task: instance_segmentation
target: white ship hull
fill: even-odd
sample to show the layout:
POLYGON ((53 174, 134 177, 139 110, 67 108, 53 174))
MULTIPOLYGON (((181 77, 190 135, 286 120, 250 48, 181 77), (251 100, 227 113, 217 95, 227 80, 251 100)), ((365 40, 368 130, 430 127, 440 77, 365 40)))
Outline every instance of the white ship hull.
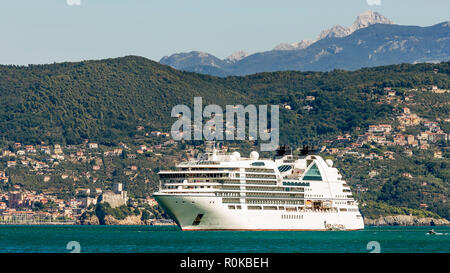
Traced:
POLYGON ((328 230, 332 227, 338 226, 346 230, 358 230, 364 228, 363 220, 359 212, 349 211, 344 212, 330 211, 313 211, 309 209, 304 209, 296 212, 283 210, 248 210, 246 204, 241 204, 241 209, 229 209, 229 204, 222 204, 222 198, 210 196, 175 195, 160 193, 155 193, 154 197, 162 207, 174 220, 182 230, 328 230), (201 219, 195 223, 199 215, 202 215, 201 219))

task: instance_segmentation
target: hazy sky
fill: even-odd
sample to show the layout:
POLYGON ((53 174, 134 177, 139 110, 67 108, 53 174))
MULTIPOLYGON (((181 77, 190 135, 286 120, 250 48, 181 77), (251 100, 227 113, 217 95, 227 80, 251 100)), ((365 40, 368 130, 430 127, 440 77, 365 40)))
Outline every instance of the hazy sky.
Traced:
POLYGON ((305 39, 314 39, 322 30, 337 24, 350 26, 358 14, 367 10, 377 11, 398 24, 427 26, 449 20, 450 0, 311 0, 307 1, 295 0, 110 0, 0 0, 0 64, 12 64, 47 63, 116 57, 128 55, 139 55, 158 61, 161 57, 175 53, 196 50, 208 52, 223 58, 238 50, 243 50, 251 53, 269 50, 281 42, 293 42, 305 39))

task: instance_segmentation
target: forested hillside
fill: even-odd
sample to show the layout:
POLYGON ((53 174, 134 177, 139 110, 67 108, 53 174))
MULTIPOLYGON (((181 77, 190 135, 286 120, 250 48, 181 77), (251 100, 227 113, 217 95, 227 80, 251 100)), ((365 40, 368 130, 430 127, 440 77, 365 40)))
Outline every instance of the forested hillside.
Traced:
POLYGON ((114 59, 44 65, 32 65, 27 67, 11 66, 0 66, 0 140, 33 143, 41 142, 77 144, 86 139, 112 145, 135 135, 137 126, 144 126, 149 129, 168 129, 175 119, 170 117, 171 108, 180 103, 192 105, 194 96, 202 96, 204 104, 288 104, 292 110, 281 109, 281 142, 294 144, 319 140, 331 134, 340 134, 385 118, 393 111, 389 105, 377 104, 369 99, 374 93, 383 92, 383 87, 416 87, 434 85, 444 88, 449 88, 449 62, 440 64, 401 65, 363 69, 352 72, 337 70, 329 72, 286 72, 264 73, 243 77, 220 78, 175 70, 144 58, 131 56, 114 59), (305 101, 306 96, 314 96, 315 100, 311 102, 305 101), (433 73, 433 69, 439 69, 439 73, 433 73), (313 108, 304 109, 306 105, 313 108))

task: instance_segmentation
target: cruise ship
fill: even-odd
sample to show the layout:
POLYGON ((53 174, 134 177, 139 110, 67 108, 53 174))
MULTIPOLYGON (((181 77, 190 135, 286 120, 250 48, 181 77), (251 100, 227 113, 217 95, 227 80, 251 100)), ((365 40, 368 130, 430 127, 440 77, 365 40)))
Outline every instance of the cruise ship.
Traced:
POLYGON ((304 151, 299 155, 293 155, 289 147, 285 146, 279 148, 274 159, 260 159, 258 152, 252 151, 248 158, 242 157, 239 152, 226 153, 217 148, 215 143, 207 143, 206 151, 193 160, 180 163, 172 170, 159 171, 160 189, 153 195, 157 202, 182 230, 358 230, 364 228, 363 219, 358 208, 358 202, 353 198, 350 188, 329 159, 325 160, 321 157, 304 151))

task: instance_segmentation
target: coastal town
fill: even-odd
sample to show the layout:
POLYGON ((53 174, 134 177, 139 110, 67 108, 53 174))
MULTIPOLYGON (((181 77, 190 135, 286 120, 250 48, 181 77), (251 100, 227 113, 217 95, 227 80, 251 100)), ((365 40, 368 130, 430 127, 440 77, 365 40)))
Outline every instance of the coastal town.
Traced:
MULTIPOLYGON (((151 195, 159 186, 157 172, 162 168, 167 168, 179 162, 196 156, 202 147, 172 140, 169 133, 160 131, 148 131, 144 125, 136 128, 140 134, 133 143, 120 142, 117 147, 106 146, 87 140, 77 145, 49 143, 34 144, 15 142, 0 148, 0 224, 12 224, 16 223, 37 224, 49 223, 78 224, 100 203, 108 203, 111 208, 125 206, 135 209, 140 217, 144 214, 148 224, 159 220, 164 222, 167 217, 163 212, 158 213, 157 204, 151 195)), ((421 102, 416 99, 418 95, 429 92, 444 94, 450 90, 441 90, 435 86, 420 89, 413 88, 400 91, 386 86, 381 95, 371 98, 379 103, 393 106, 393 112, 389 120, 382 123, 372 124, 365 128, 355 128, 354 132, 336 136, 322 142, 318 152, 324 155, 343 162, 348 158, 353 158, 367 162, 373 166, 373 162, 393 162, 398 159, 425 152, 428 157, 443 161, 448 160, 449 152, 448 140, 450 136, 447 130, 450 121, 450 117, 433 119, 422 116, 414 111, 415 105, 421 102)), ((370 184, 382 176, 377 168, 372 168, 364 174, 364 182, 349 180, 357 193, 362 194, 370 189, 370 184)), ((403 172, 402 177, 411 179, 415 176, 408 172, 403 172)), ((315 96, 306 96, 305 103, 314 102, 315 96)), ((429 205, 424 200, 420 205, 420 209, 427 209, 429 205)), ((303 110, 311 111, 314 106, 306 105, 303 110)), ((290 105, 284 104, 283 108, 288 111, 292 110, 290 105)), ((238 149, 230 143, 225 149, 238 149)), ((424 178, 423 185, 427 183, 424 178)))
MULTIPOLYGON (((412 149, 428 150, 431 149, 435 158, 443 158, 443 151, 449 150, 445 143, 449 140, 449 134, 440 128, 440 123, 450 123, 450 118, 433 120, 429 120, 421 117, 414 113, 407 107, 402 107, 400 112, 397 111, 394 115, 396 119, 390 124, 378 124, 370 125, 365 130, 361 128, 355 128, 362 133, 355 136, 349 134, 337 136, 335 139, 324 142, 336 146, 342 146, 342 148, 328 148, 326 152, 340 156, 347 154, 358 156, 365 159, 395 159, 394 152, 385 151, 383 155, 379 155, 375 153, 365 154, 358 153, 355 149, 367 144, 373 143, 379 146, 398 146, 404 148, 404 153, 409 156, 413 154, 412 149), (422 130, 416 135, 405 132, 407 127, 420 126, 422 130)), ((395 98, 395 91, 387 88, 389 96, 387 99, 391 101, 395 98)), ((411 97, 406 97, 407 101, 411 97)))
MULTIPOLYGON (((150 153, 154 158, 162 155, 155 152, 177 143, 166 139, 168 135, 161 132, 151 132, 149 135, 165 140, 160 144, 150 147, 141 145, 132 149, 122 143, 119 148, 109 149, 90 142, 80 145, 62 145, 58 144, 50 145, 30 145, 17 142, 5 149, 1 149, 0 160, 3 166, 0 172, 0 224, 17 223, 43 224, 48 223, 56 224, 60 223, 67 224, 76 223, 85 212, 97 204, 97 202, 107 203, 113 208, 124 206, 129 206, 142 209, 155 207, 157 204, 150 194, 143 198, 129 197, 121 182, 115 182, 105 187, 102 183, 109 177, 117 176, 113 171, 112 162, 126 162, 130 163, 123 170, 122 176, 131 182, 136 179, 141 169, 145 173, 154 173, 153 169, 137 164, 140 159, 148 158, 150 153), (64 191, 56 190, 50 186, 59 182, 70 184, 71 188, 66 195, 62 197, 64 191), (24 177, 32 177, 30 184, 24 183, 24 177), (43 190, 31 190, 37 185, 43 190), (77 184, 85 185, 87 187, 78 187, 77 184)), ((144 183, 149 183, 149 177, 144 177, 144 183)))

